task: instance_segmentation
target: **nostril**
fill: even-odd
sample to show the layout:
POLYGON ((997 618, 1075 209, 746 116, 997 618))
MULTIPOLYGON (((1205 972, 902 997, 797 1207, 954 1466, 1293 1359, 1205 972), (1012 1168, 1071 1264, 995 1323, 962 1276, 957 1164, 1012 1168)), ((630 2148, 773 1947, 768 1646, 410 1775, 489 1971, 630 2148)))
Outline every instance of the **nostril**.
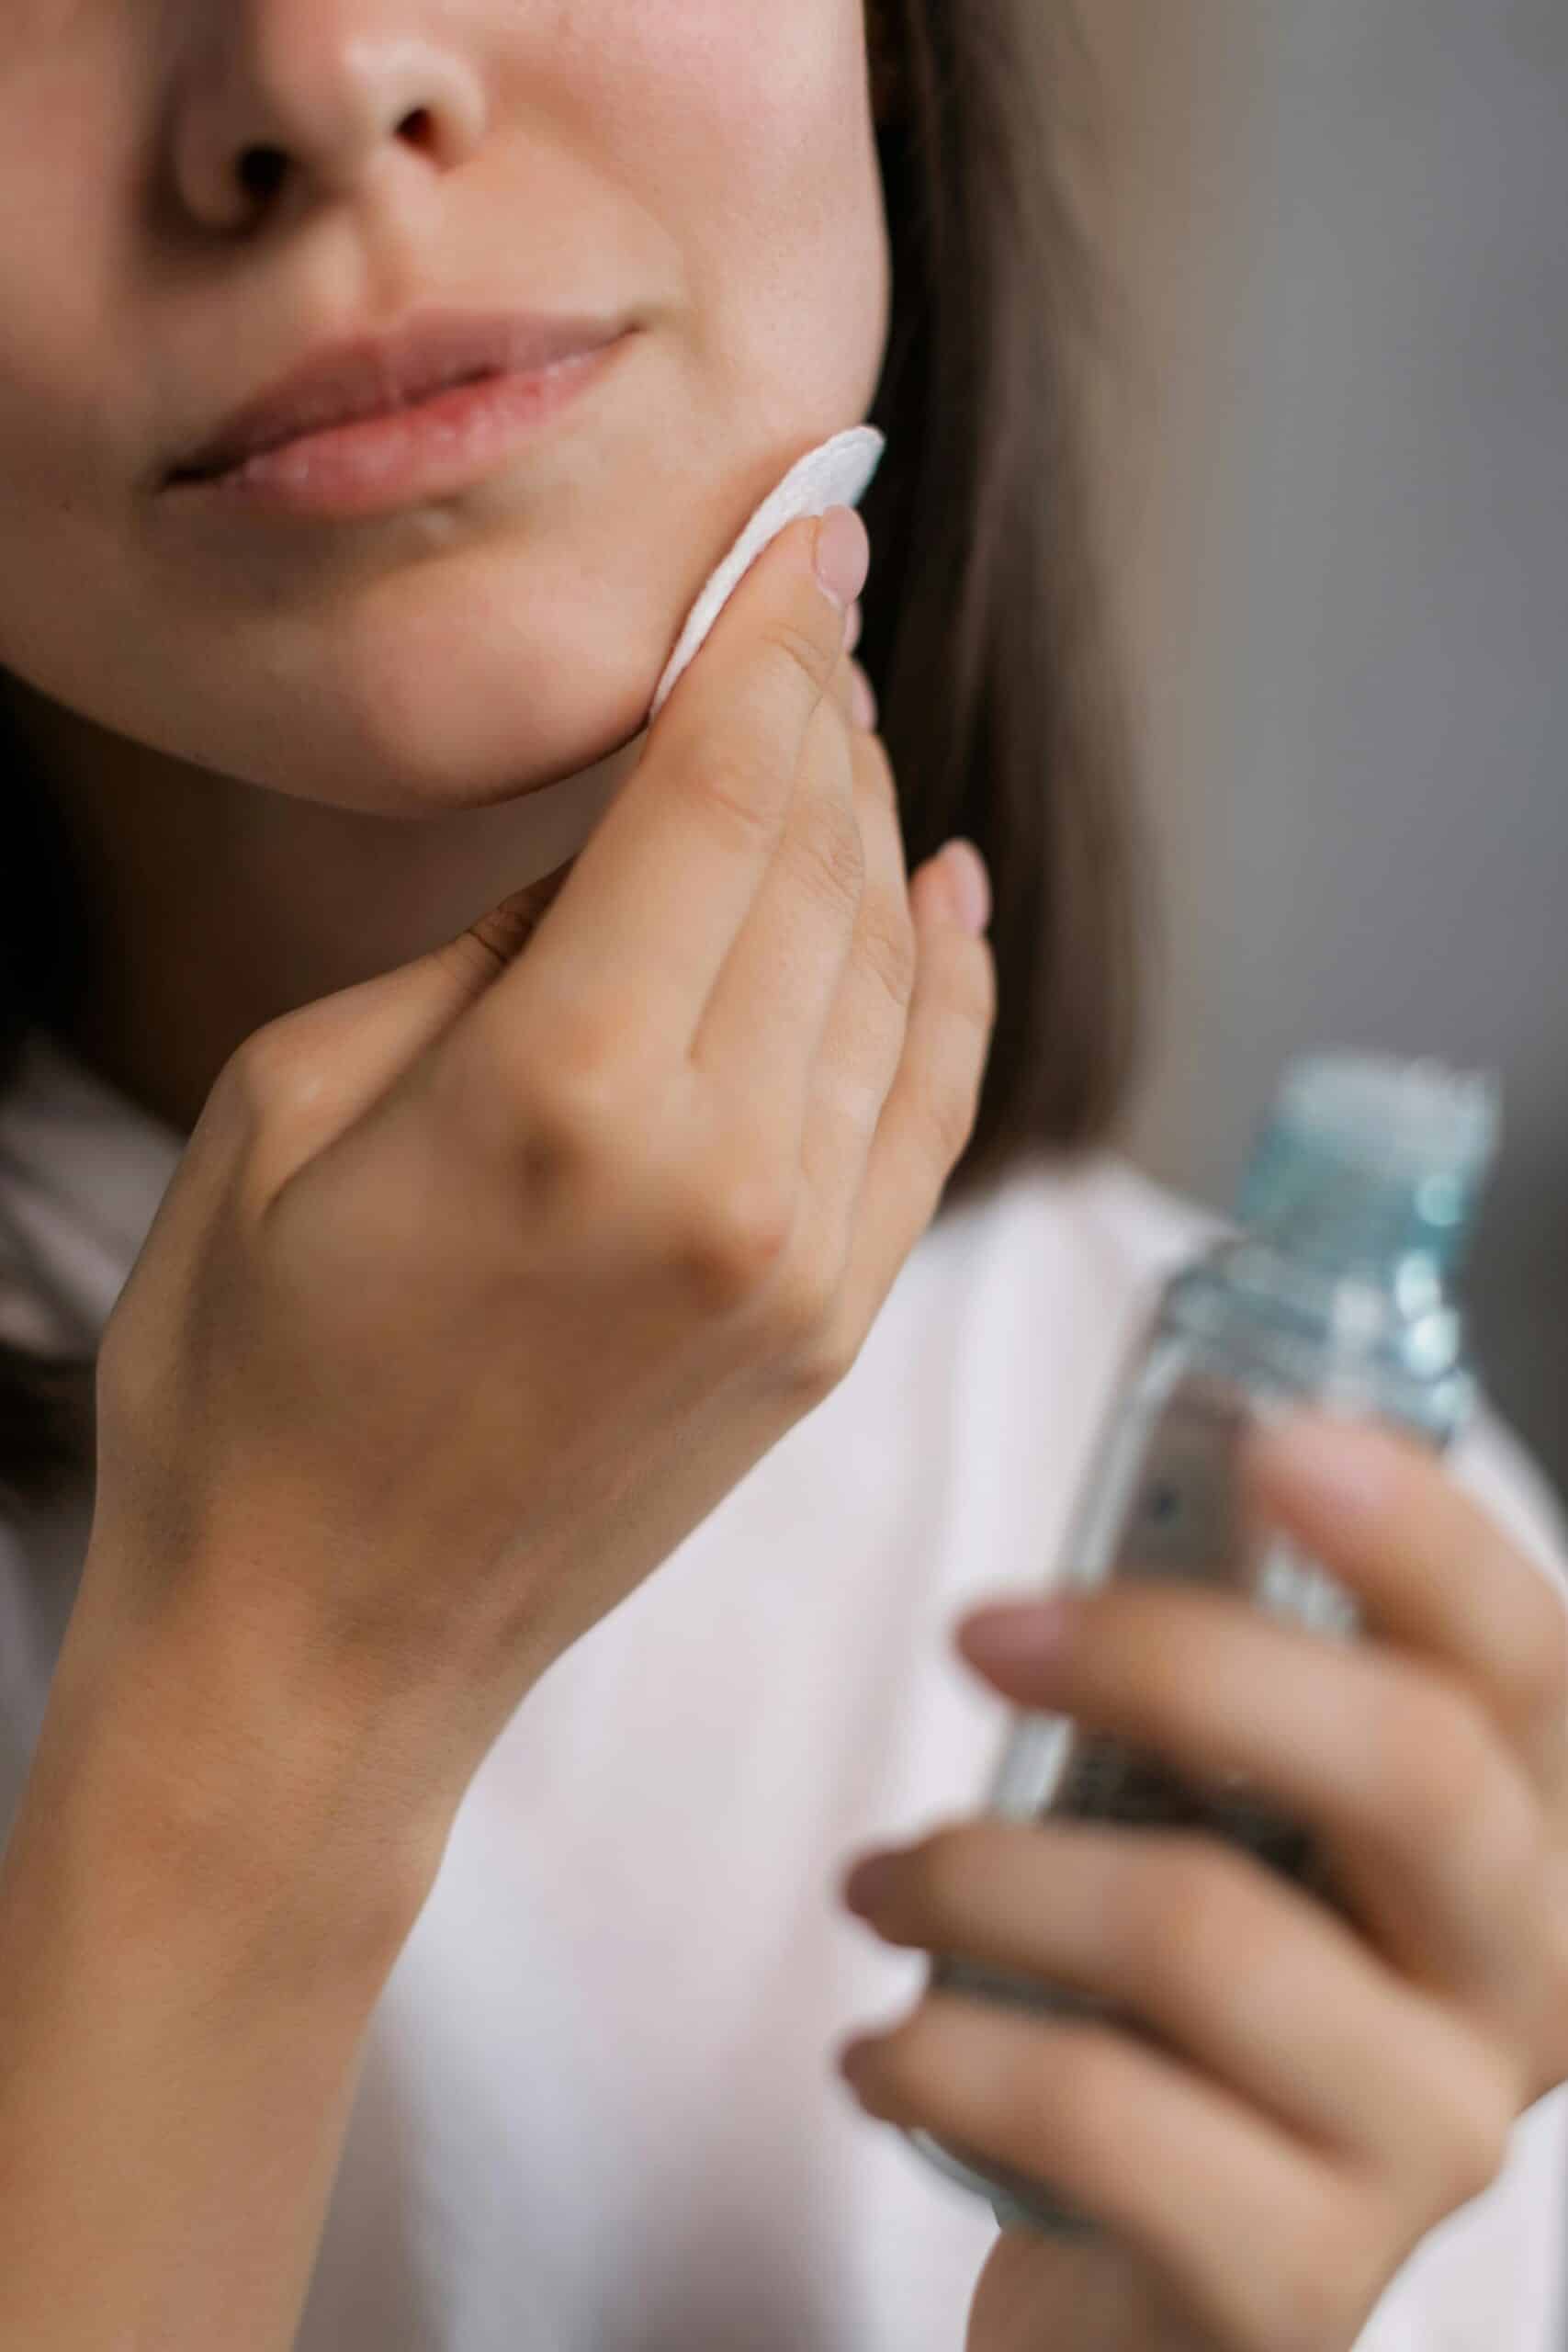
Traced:
POLYGON ((287 168, 287 159, 278 149, 266 147, 255 147, 247 151, 238 164, 237 176, 245 194, 252 198, 265 201, 273 196, 287 168))

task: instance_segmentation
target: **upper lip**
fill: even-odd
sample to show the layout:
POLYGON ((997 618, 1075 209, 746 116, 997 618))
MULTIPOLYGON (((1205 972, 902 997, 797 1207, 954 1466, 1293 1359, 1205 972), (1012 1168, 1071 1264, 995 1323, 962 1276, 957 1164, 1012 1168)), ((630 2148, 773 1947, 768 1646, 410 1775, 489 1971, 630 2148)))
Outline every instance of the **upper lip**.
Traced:
POLYGON ((458 382, 489 375, 534 371, 617 340, 627 322, 584 316, 523 314, 484 316, 453 311, 425 311, 388 334, 365 336, 318 351, 266 390, 234 412, 210 436, 177 458, 164 478, 168 483, 220 473, 301 435, 389 412, 458 382))

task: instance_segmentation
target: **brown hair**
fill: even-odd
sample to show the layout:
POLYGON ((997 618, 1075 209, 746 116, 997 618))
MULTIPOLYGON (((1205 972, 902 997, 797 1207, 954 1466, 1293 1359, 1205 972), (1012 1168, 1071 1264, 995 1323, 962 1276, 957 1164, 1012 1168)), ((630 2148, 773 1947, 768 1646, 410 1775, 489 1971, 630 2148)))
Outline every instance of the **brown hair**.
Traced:
MULTIPOLYGON (((1097 571, 1084 448, 1084 363, 1092 351, 1094 280, 1063 178, 1064 95, 1084 65, 1063 1, 866 0, 874 113, 895 268, 888 351, 872 416, 888 446, 863 507, 874 550, 858 655, 879 694, 880 729, 898 784, 910 871, 956 832, 978 843, 992 875, 999 1012, 975 1132, 948 1184, 940 1215, 988 1190, 1028 1151, 1074 1152, 1107 1140, 1126 1102, 1141 1035, 1138 944, 1145 913, 1142 842, 1132 810, 1127 732, 1097 571)), ((0 775, 5 829, 0 867, 0 1089, 14 1079, 28 1023, 57 1026, 83 981, 68 846, 41 788, 14 750, 0 775)), ((91 1466, 94 1362, 48 1362, 0 1340, 0 1493, 40 1498, 91 1466)))

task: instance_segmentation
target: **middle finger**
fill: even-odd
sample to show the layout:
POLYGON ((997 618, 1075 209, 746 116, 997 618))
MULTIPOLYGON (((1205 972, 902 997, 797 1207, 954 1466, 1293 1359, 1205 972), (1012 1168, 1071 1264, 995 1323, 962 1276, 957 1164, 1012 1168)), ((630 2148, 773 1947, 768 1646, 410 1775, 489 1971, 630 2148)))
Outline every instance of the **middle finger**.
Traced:
POLYGON ((1112 2004, 1112 2021, 1147 2035, 1156 2050, 1200 2067, 1289 2129, 1336 2153, 1375 2156, 1392 2171, 1407 2175, 1471 2118, 1500 2116, 1510 2090, 1493 2046, 1403 1983, 1332 1913, 1246 1857, 1202 1836, 981 1818, 947 1824, 879 1864, 851 1906, 886 1940, 1083 1993, 1112 2004))
POLYGON ((1330 1896, 1404 1974, 1516 2032, 1538 2030, 1546 1957, 1529 1930, 1542 1882, 1544 1824, 1539 1805, 1475 1707, 1452 1684, 1381 1647, 1333 1640, 1275 1622, 1232 1597, 1194 1588, 1179 1593, 1128 1583, 1071 1597, 1072 1629, 1064 1648, 1050 1658, 980 1650, 960 1627, 958 1646, 1002 1693, 1028 1708, 1070 1714, 1084 1729, 1122 1736, 1215 1792, 1236 1771, 1315 1836, 1333 1886, 1330 1896))
POLYGON ((852 951, 825 1026, 811 1091, 801 1158, 809 1198, 821 1202, 823 1214, 843 1220, 854 1199, 845 1200, 844 1169, 865 1170, 885 1104, 903 1057, 918 951, 897 785, 886 749, 876 733, 856 725, 853 733, 853 797, 866 862, 864 893, 852 951))

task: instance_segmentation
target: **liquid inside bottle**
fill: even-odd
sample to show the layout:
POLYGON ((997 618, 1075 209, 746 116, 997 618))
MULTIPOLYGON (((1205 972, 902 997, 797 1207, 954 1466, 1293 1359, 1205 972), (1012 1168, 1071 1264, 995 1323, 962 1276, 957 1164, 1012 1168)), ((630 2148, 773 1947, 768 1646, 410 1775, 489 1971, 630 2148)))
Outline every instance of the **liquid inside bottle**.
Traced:
MULTIPOLYGON (((1114 1404, 1052 1581, 1091 1588, 1118 1577, 1183 1580, 1222 1589, 1326 1639, 1356 1639, 1360 1618, 1349 1593, 1275 1532, 1247 1525, 1239 1502, 1236 1454, 1252 1426, 1303 1406, 1383 1420, 1441 1451, 1466 1423, 1477 1394, 1450 1286, 1498 1139, 1497 1090, 1488 1078, 1358 1054, 1328 1053, 1290 1065, 1254 1150, 1238 1205, 1237 1230, 1214 1244, 1165 1285, 1114 1404)), ((1076 1820, 1146 1831, 1200 1831, 1232 1842, 1337 1908, 1332 1876, 1310 1833, 1236 1776, 1224 1785, 1197 1786, 1156 1754, 1108 1735, 1081 1732, 1069 1716, 1020 1712, 1012 1719, 987 1805, 1013 1821, 1076 1820)), ((1024 2178, 987 2157, 913 2129, 910 2142, 940 2169, 991 2202, 1000 2222, 1060 2234, 1095 2234, 1100 2225, 1044 2179, 1024 2178)), ((1148 2021, 1084 1989, 1013 1977, 953 1954, 934 1958, 929 1985, 1055 2018, 1101 2019, 1159 2050, 1167 2045, 1148 2021)))

